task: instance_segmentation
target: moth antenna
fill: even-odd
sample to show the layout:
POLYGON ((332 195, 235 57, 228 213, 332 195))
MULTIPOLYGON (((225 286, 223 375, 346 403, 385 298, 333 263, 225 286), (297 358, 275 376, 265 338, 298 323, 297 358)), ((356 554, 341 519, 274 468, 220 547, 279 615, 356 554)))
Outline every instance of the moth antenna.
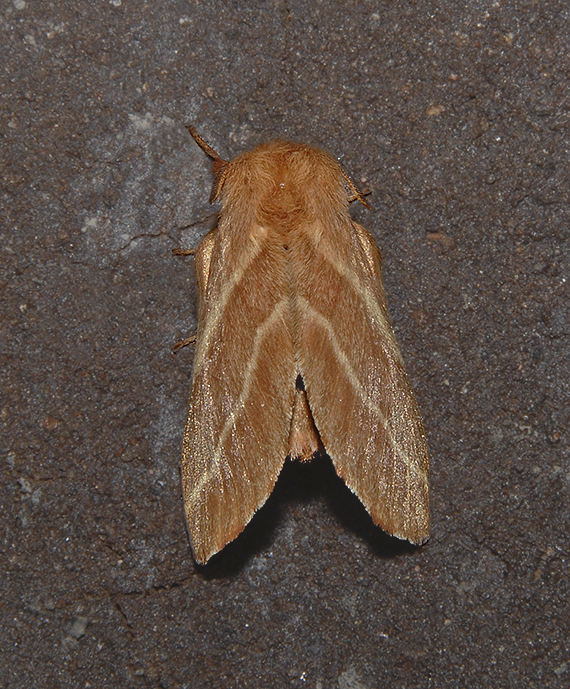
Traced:
POLYGON ((219 197, 229 169, 229 162, 224 160, 207 142, 202 139, 193 126, 186 126, 189 132, 197 143, 207 155, 213 159, 214 184, 212 190, 210 198, 210 203, 214 203, 219 197))
POLYGON ((206 154, 214 160, 226 164, 228 161, 223 160, 219 154, 199 135, 194 127, 190 125, 186 127, 198 145, 203 149, 206 154))

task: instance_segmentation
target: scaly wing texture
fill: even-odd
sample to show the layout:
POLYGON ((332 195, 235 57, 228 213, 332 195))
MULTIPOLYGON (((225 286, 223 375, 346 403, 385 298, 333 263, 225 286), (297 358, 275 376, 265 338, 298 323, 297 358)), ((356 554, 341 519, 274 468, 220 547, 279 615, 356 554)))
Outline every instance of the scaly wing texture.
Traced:
POLYGON ((389 321, 381 277, 380 253, 367 231, 350 220, 323 214, 298 247, 297 299, 294 308, 295 336, 299 366, 317 429, 338 473, 359 497, 377 524, 390 534, 420 544, 429 537, 428 489, 428 460, 426 443, 418 406, 404 370, 402 359, 389 321))
POLYGON ((290 329, 290 301, 286 286, 283 252, 280 245, 275 245, 262 227, 229 227, 227 221, 222 220, 219 228, 209 233, 200 245, 195 257, 200 296, 199 323, 189 415, 184 433, 182 475, 187 520, 194 553, 198 562, 204 563, 238 535, 271 493, 288 452, 294 401, 296 373, 290 329))

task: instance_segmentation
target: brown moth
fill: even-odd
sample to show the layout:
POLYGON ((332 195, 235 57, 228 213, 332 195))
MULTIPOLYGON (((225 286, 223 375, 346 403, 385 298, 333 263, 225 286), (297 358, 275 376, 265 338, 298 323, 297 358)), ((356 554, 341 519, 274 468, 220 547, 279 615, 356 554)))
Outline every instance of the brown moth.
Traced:
POLYGON ((349 202, 356 199, 364 202, 336 160, 317 148, 275 140, 227 163, 189 127, 196 142, 213 160, 214 184, 210 202, 223 201, 218 226, 206 235, 195 252, 199 299, 199 316, 189 413, 183 440, 182 475, 186 515, 195 559, 203 564, 235 538, 269 497, 287 456, 307 461, 323 446, 349 488, 358 496, 376 523, 393 536, 421 545, 429 536, 427 447, 420 414, 389 319, 381 275, 381 255, 370 234, 349 217, 349 202))

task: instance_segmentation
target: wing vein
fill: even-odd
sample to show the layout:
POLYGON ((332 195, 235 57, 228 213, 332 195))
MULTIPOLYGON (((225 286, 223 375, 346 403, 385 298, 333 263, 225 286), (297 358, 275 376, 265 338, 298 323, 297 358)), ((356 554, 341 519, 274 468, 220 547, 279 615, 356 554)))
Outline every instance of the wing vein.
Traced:
MULTIPOLYGON (((386 314, 383 312, 368 285, 364 284, 357 273, 351 270, 346 259, 340 260, 326 250, 326 246, 315 241, 314 244, 315 249, 321 256, 336 272, 347 280, 357 294, 359 299, 363 302, 374 326, 379 330, 381 337, 381 341, 389 345, 390 352, 399 362, 403 364, 401 354, 392 329, 387 320, 386 314)), ((316 232, 314 237, 317 237, 316 232)))
POLYGON ((359 396, 363 403, 379 420, 385 430, 388 441, 395 455, 415 477, 420 479, 423 484, 425 477, 418 469, 417 464, 410 459, 402 446, 394 437, 389 423, 381 408, 368 395, 366 390, 360 381, 347 355, 343 352, 333 327, 329 320, 312 307, 306 299, 299 297, 299 302, 311 321, 315 322, 327 332, 334 354, 345 371, 350 383, 359 396))
MULTIPOLYGON (((288 297, 279 301, 270 314, 257 329, 254 339, 251 355, 243 374, 243 386, 239 397, 233 409, 227 417, 221 430, 218 439, 209 468, 202 476, 190 494, 189 501, 194 503, 206 484, 215 476, 221 476, 221 459, 227 437, 243 409, 251 391, 253 377, 262 343, 267 333, 282 316, 289 305, 288 297)), ((231 467, 226 462, 226 466, 231 472, 231 467)))
POLYGON ((262 249, 260 243, 252 243, 251 249, 248 255, 248 260, 242 263, 232 274, 229 280, 225 282, 220 292, 215 301, 215 309, 205 326, 204 332, 200 334, 199 347, 196 351, 193 367, 193 375, 195 376, 201 368, 204 362, 206 355, 210 348, 210 344, 214 337, 217 328, 224 315, 225 309, 230 298, 234 290, 241 281, 244 275, 258 255, 260 254, 262 249))

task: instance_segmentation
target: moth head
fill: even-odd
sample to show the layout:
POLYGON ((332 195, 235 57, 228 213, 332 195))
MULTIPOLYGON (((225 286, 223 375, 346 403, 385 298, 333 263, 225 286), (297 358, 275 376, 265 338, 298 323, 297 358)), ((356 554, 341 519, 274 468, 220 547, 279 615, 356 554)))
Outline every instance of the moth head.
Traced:
POLYGON ((342 197, 341 182, 345 188, 348 202, 357 201, 370 208, 359 191, 337 161, 322 150, 303 145, 294 144, 283 141, 275 141, 260 146, 253 151, 243 154, 231 162, 225 160, 206 142, 200 137, 194 127, 187 127, 197 144, 213 159, 214 182, 210 198, 210 203, 217 201, 232 170, 236 188, 244 186, 265 196, 274 194, 273 188, 275 184, 286 191, 294 186, 305 191, 309 197, 316 197, 324 189, 335 195, 335 188, 342 197), (290 178, 296 182, 291 186, 290 178))

